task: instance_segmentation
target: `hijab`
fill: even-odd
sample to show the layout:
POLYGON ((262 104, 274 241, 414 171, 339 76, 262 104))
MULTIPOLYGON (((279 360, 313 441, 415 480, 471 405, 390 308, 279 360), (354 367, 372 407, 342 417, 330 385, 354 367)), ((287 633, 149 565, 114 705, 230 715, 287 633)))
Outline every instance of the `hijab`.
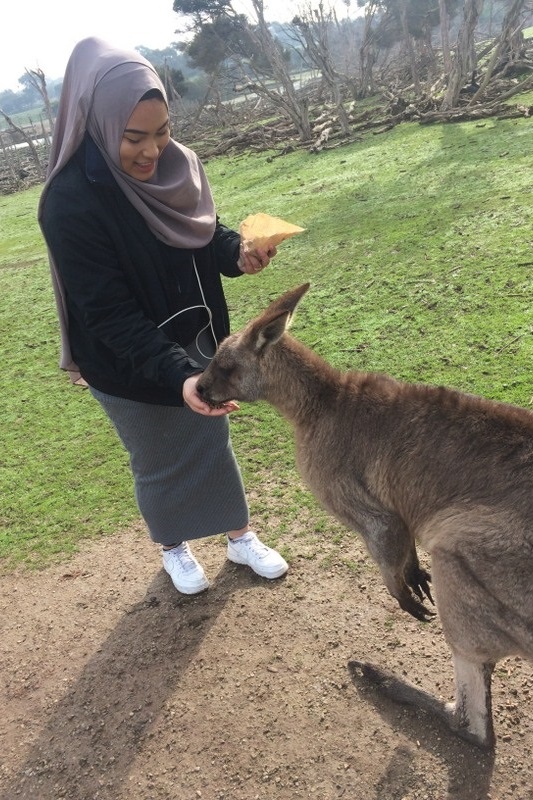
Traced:
MULTIPOLYGON (((130 202, 139 212, 154 235, 168 245, 178 248, 192 249, 205 246, 212 238, 216 222, 215 208, 210 188, 201 162, 193 151, 171 139, 160 155, 154 175, 146 182, 135 179, 122 170, 119 153, 123 132, 134 109, 146 92, 156 88, 168 105, 165 89, 154 67, 139 53, 117 49, 100 39, 92 37, 80 41, 73 50, 66 67, 54 130, 46 180, 40 200, 38 214, 40 220, 48 189, 55 176, 62 170, 83 142, 86 132, 93 139, 118 186, 130 202)), ((77 369, 70 353, 65 293, 53 256, 49 251, 52 280, 60 321, 62 350, 60 367, 73 372, 77 369)))

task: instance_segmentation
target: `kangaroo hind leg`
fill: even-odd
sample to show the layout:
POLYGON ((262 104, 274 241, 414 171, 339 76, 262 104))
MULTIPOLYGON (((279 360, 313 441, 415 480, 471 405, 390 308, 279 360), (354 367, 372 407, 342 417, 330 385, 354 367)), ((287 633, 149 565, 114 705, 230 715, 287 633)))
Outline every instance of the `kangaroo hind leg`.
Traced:
MULTIPOLYGON (((464 739, 484 748, 491 748, 494 743, 491 702, 491 679, 498 653, 495 637, 501 637, 501 632, 493 630, 487 617, 490 600, 483 591, 483 586, 473 572, 466 552, 458 553, 441 548, 432 553, 433 584, 442 627, 451 650, 455 673, 456 690, 454 703, 445 703, 433 695, 399 678, 378 666, 360 661, 352 661, 350 666, 355 675, 361 675, 379 688, 381 692, 395 701, 417 707, 443 719, 452 731, 464 739)), ((382 575, 387 574, 381 562, 382 575)), ((479 561, 477 550, 474 555, 479 561)))
POLYGON ((432 569, 438 609, 444 634, 451 650, 455 675, 455 701, 446 705, 452 729, 460 736, 482 747, 493 747, 494 735, 491 702, 491 681, 496 662, 502 650, 502 633, 500 629, 499 605, 487 590, 481 575, 482 555, 477 549, 471 554, 466 546, 459 551, 436 548, 432 555, 432 569))
POLYGON ((457 687, 455 703, 445 703, 433 695, 373 663, 351 660, 348 665, 354 678, 361 676, 369 683, 377 687, 382 694, 397 703, 412 706, 443 720, 452 731, 462 738, 482 748, 491 748, 494 743, 491 706, 491 679, 494 664, 474 664, 454 655, 454 664, 457 687))
POLYGON ((451 728, 461 737, 483 748, 493 747, 495 740, 492 717, 491 682, 495 664, 489 662, 480 664, 471 662, 457 654, 453 653, 456 688, 455 703, 445 705, 449 715, 451 728))

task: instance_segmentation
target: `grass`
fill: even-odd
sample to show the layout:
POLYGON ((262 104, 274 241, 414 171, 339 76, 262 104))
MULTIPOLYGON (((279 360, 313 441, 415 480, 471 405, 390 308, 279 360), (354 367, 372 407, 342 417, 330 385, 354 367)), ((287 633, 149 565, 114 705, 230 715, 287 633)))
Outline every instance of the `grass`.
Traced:
MULTIPOLYGON (((283 291, 309 279, 313 287, 300 306, 292 332, 339 367, 386 371, 402 379, 444 384, 530 408, 532 397, 530 370, 533 353, 533 325, 530 309, 533 257, 531 172, 529 162, 529 120, 495 120, 429 127, 408 123, 379 136, 367 135, 353 145, 315 155, 299 151, 280 158, 264 153, 212 160, 206 166, 223 222, 235 227, 247 214, 264 211, 305 227, 307 232, 282 244, 275 260, 261 275, 225 282, 234 330, 283 291)), ((126 458, 111 428, 87 392, 73 388, 57 369, 58 345, 56 319, 45 251, 34 216, 40 189, 0 198, 0 290, 2 347, 3 451, 0 460, 0 557, 5 567, 44 565, 72 553, 84 538, 111 534, 138 518, 126 458)), ((345 532, 322 513, 295 473, 291 434, 285 422, 266 404, 247 406, 232 417, 232 436, 249 492, 253 517, 270 542, 279 544, 286 553, 314 557, 326 535, 341 552, 345 532)))

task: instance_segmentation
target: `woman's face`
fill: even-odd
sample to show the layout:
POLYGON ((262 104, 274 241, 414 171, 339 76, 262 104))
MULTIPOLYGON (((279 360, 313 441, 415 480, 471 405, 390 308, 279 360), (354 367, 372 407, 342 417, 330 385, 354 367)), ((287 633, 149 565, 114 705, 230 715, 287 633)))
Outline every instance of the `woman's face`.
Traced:
POLYGON ((139 101, 128 121, 124 130, 119 153, 122 170, 132 177, 142 181, 148 181, 154 174, 159 156, 170 139, 170 133, 168 111, 165 103, 158 98, 139 101))

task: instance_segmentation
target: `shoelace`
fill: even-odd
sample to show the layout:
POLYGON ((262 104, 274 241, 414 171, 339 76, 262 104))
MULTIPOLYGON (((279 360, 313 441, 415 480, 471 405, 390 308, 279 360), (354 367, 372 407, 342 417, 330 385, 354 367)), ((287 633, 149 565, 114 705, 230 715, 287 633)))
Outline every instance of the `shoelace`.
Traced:
POLYGON ((180 546, 172 551, 170 551, 178 561, 181 567, 184 572, 188 572, 192 571, 196 569, 196 564, 191 555, 189 549, 180 546))
POLYGON ((260 559, 266 557, 268 554, 268 550, 267 546, 262 543, 255 537, 250 536, 249 538, 246 538, 246 534, 238 540, 234 540, 234 544, 246 546, 250 551, 260 559))

